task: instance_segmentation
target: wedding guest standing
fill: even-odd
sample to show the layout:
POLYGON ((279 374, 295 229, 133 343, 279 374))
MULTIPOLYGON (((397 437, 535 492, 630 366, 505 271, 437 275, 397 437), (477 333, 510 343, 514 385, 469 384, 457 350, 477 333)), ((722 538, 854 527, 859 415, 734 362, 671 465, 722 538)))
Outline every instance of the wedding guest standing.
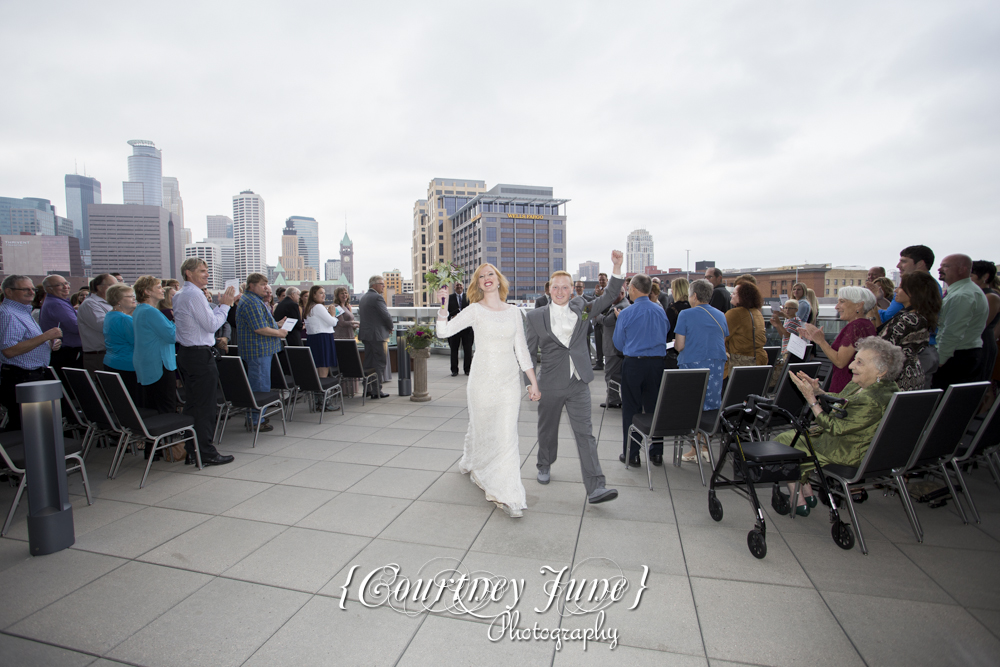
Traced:
POLYGON ((326 293, 322 286, 315 285, 310 288, 308 301, 305 308, 304 315, 307 337, 307 343, 312 353, 319 377, 324 378, 329 376, 331 368, 339 367, 336 352, 334 331, 337 324, 337 318, 330 313, 325 305, 326 293))
POLYGON ((111 311, 112 307, 106 299, 106 293, 110 286, 119 284, 111 274, 104 273, 97 276, 91 280, 91 295, 81 303, 78 312, 78 327, 80 332, 83 354, 83 367, 92 372, 103 369, 103 360, 106 349, 103 330, 103 324, 106 314, 111 311))
POLYGON ((41 329, 46 331, 55 328, 61 329, 63 333, 61 348, 52 352, 51 365, 58 370, 64 367, 80 368, 81 364, 82 345, 78 325, 77 311, 69 302, 71 288, 70 284, 64 277, 57 275, 49 275, 42 282, 47 295, 41 307, 39 322, 41 329))
POLYGON ((50 362, 50 354, 53 349, 58 349, 62 333, 58 326, 43 332, 31 316, 31 302, 35 290, 28 276, 12 274, 3 279, 2 286, 4 300, 0 306, 0 403, 7 409, 8 419, 5 431, 21 430, 20 407, 16 399, 16 385, 23 382, 40 381, 46 379, 46 368, 50 362))
POLYGON ((864 315, 875 306, 875 295, 869 290, 863 287, 850 286, 840 288, 836 310, 842 320, 846 323, 835 339, 832 345, 826 342, 823 330, 810 324, 803 324, 800 328, 800 336, 813 341, 831 361, 834 367, 831 373, 829 393, 837 393, 843 390, 851 380, 852 372, 849 367, 855 356, 857 342, 863 338, 876 335, 876 328, 864 315))
POLYGON ((103 319, 103 336, 106 348, 102 361, 102 370, 119 374, 136 407, 144 407, 142 391, 138 382, 134 364, 134 350, 135 346, 134 323, 131 316, 137 305, 133 288, 125 284, 115 282, 106 291, 105 299, 112 308, 103 319))
POLYGON ((176 412, 177 401, 175 376, 176 366, 175 339, 176 326, 157 308, 164 297, 164 288, 160 280, 152 276, 141 276, 133 287, 138 304, 132 314, 135 344, 133 355, 133 361, 138 381, 142 388, 144 406, 161 414, 176 412))
POLYGON ((302 337, 302 333, 304 325, 304 317, 299 306, 300 289, 294 287, 290 287, 284 290, 283 296, 276 306, 274 307, 273 316, 275 320, 287 318, 298 320, 288 333, 286 339, 286 345, 299 346, 303 344, 302 337))
MULTIPOLYGON (((281 349, 281 339, 286 338, 288 332, 281 328, 283 320, 276 323, 265 301, 267 293, 267 278, 263 274, 253 273, 247 277, 247 290, 242 297, 237 311, 237 325, 239 342, 239 354, 246 364, 248 377, 252 390, 258 392, 268 392, 270 388, 271 368, 273 356, 281 349)), ((251 426, 255 426, 260 416, 258 410, 250 413, 251 426)), ((261 433, 273 430, 272 426, 265 419, 260 428, 261 433)))
MULTIPOLYGON (((193 418, 203 465, 222 465, 234 460, 233 456, 220 454, 213 444, 219 377, 213 345, 217 345, 217 334, 226 327, 227 317, 235 298, 235 288, 231 287, 219 295, 219 306, 213 309, 201 291, 207 285, 210 276, 206 262, 199 258, 187 258, 179 270, 186 282, 175 298, 176 337, 178 344, 177 359, 187 398, 183 413, 193 418)), ((194 442, 188 441, 185 445, 187 455, 185 464, 194 464, 194 442)))
POLYGON ((384 278, 380 275, 374 275, 369 280, 369 290, 361 299, 359 306, 360 324, 359 339, 364 345, 364 359, 363 366, 366 372, 372 370, 377 371, 378 387, 372 390, 371 398, 387 398, 388 394, 381 391, 381 385, 385 377, 385 369, 387 362, 386 343, 392 332, 392 319, 382 295, 385 288, 384 278))
MULTIPOLYGON (((458 375, 458 364, 459 348, 463 350, 464 360, 463 364, 464 374, 469 375, 472 361, 474 334, 473 329, 469 327, 448 338, 451 354, 451 373, 453 377, 458 375)), ((470 305, 467 297, 464 293, 463 283, 459 282, 454 285, 454 293, 449 296, 448 305, 448 321, 452 320, 464 309, 470 305)))

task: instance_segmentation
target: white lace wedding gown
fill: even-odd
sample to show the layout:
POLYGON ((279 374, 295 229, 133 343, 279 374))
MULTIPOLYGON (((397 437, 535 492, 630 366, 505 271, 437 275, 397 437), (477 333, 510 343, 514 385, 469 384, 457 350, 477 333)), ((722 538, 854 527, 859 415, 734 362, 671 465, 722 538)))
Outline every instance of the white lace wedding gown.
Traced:
POLYGON ((437 320, 437 336, 442 339, 453 335, 470 326, 474 329, 476 350, 471 367, 467 391, 468 399, 469 425, 464 444, 464 453, 459 465, 462 473, 468 473, 472 481, 485 491, 487 500, 518 510, 526 508, 525 490, 520 475, 520 460, 517 428, 519 408, 524 386, 520 371, 533 368, 524 333, 523 317, 518 309, 511 307, 501 311, 492 311, 474 302, 450 321, 437 320))

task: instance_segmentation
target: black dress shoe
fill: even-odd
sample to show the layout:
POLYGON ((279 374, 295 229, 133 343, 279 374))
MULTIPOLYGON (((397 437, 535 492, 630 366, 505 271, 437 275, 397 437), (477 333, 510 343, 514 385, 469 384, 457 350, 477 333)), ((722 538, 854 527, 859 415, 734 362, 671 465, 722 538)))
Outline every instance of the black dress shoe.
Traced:
MULTIPOLYGON (((628 459, 628 467, 640 467, 641 465, 640 460, 638 456, 628 459)), ((625 454, 621 454, 619 458, 620 462, 625 463, 626 458, 625 454)))
POLYGON ((222 465, 230 463, 234 460, 234 456, 230 455, 222 455, 217 453, 212 456, 202 456, 202 465, 222 465))
POLYGON ((663 460, 662 455, 658 454, 651 454, 650 457, 650 461, 656 466, 662 466, 663 460))
POLYGON ((464 375, 468 376, 470 375, 470 371, 466 370, 468 371, 464 371, 464 375))
POLYGON ((451 374, 452 377, 454 377, 458 376, 458 371, 452 371, 451 374))
POLYGON ((593 366, 593 370, 596 371, 600 370, 604 370, 605 368, 603 364, 600 364, 593 366))
POLYGON ((186 455, 184 465, 192 465, 196 464, 196 459, 194 454, 187 452, 186 455))

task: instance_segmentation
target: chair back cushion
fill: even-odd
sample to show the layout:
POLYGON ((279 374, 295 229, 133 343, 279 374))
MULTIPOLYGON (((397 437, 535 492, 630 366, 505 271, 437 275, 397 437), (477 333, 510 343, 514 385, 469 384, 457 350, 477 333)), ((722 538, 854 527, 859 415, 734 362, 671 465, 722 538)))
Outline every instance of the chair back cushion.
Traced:
POLYGON ((335 339, 336 350, 341 374, 344 378, 357 379, 365 377, 365 373, 362 366, 356 339, 335 339))
POLYGON ((651 433, 651 437, 664 437, 688 435, 694 433, 699 427, 704 400, 709 378, 709 369, 669 369, 663 371, 659 394, 654 412, 651 433))
POLYGON ((127 391, 119 374, 102 371, 96 371, 96 375, 103 391, 108 400, 115 417, 122 426, 128 429, 135 435, 145 435, 145 428, 143 422, 127 391))
POLYGON ((922 390, 916 391, 895 393, 891 399, 870 445, 858 469, 858 478, 886 476, 894 470, 903 469, 909 460, 943 392, 939 390, 922 390))
POLYGON ((76 397, 85 416, 92 423, 102 429, 117 429, 97 389, 86 370, 68 367, 63 369, 67 381, 76 397))
POLYGON ((780 380, 775 398, 775 404, 794 415, 798 415, 805 404, 805 400, 802 395, 789 376, 791 374, 796 374, 801 371, 806 373, 809 377, 816 378, 820 367, 820 362, 798 363, 788 364, 785 371, 780 380))
POLYGON ((953 457, 959 446, 968 426, 975 415, 989 385, 988 381, 952 385, 947 388, 933 415, 923 436, 921 442, 908 466, 910 468, 920 467, 953 457))
POLYGON ((311 348, 303 346, 289 346, 285 349, 295 383, 304 391, 323 391, 311 348))
POLYGON ((242 360, 238 357, 226 356, 218 359, 218 365, 220 384, 227 401, 237 408, 256 408, 253 392, 250 386, 242 360))

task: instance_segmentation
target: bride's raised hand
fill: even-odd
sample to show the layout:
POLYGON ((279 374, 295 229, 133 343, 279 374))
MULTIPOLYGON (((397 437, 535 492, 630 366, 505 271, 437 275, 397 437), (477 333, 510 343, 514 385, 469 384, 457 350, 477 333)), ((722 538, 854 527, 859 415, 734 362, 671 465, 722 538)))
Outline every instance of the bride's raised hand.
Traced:
POLYGON ((446 306, 448 295, 448 288, 442 288, 437 291, 436 296, 437 300, 441 305, 441 310, 446 312, 446 306))

